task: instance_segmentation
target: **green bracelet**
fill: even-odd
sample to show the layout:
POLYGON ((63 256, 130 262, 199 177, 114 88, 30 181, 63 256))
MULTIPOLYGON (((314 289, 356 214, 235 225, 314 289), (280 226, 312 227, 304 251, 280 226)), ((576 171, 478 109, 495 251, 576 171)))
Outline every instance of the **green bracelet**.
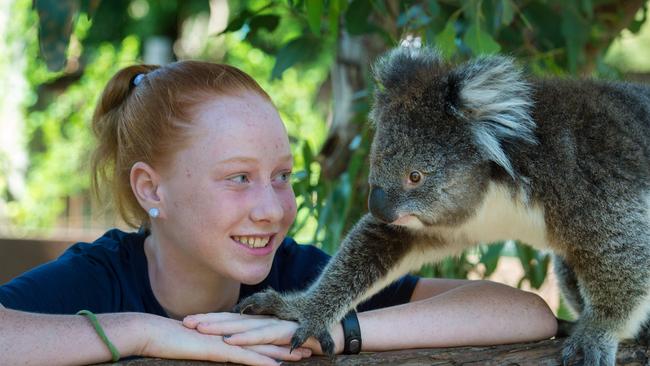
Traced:
POLYGON ((95 314, 88 310, 81 310, 77 312, 77 315, 81 315, 87 317, 93 326, 98 335, 108 348, 111 354, 112 358, 112 362, 116 362, 119 361, 120 357, 119 351, 117 349, 108 338, 105 333, 98 320, 95 314))

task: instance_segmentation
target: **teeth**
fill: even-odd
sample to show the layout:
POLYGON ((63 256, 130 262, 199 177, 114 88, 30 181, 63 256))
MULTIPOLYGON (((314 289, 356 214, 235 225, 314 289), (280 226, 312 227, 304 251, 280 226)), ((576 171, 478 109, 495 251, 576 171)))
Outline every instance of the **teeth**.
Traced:
POLYGON ((263 247, 267 245, 270 239, 270 237, 254 237, 238 236, 234 236, 233 239, 241 243, 253 248, 259 248, 263 247))

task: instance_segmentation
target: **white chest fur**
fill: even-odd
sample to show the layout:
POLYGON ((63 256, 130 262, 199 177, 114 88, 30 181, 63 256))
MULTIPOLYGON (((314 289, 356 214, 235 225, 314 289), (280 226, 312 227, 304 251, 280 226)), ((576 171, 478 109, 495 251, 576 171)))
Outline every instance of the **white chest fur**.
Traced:
POLYGON ((548 248, 547 234, 543 208, 533 203, 529 203, 523 192, 514 196, 508 189, 495 183, 491 183, 480 207, 472 217, 460 226, 445 228, 435 227, 435 233, 454 246, 471 246, 481 243, 489 243, 502 240, 520 240, 539 249, 548 248))

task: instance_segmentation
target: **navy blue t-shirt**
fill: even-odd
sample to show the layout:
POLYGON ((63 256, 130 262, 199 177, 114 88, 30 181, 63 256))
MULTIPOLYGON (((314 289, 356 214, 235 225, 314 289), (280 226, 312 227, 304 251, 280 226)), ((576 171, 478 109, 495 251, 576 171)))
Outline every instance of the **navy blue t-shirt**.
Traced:
MULTIPOLYGON (((82 309, 87 309, 96 313, 129 312, 142 312, 168 316, 156 299, 150 285, 144 247, 145 231, 126 233, 114 228, 92 243, 77 243, 65 251, 58 259, 30 270, 0 287, 0 304, 11 309, 33 312, 56 314, 73 314, 82 309)), ((305 289, 315 280, 329 259, 328 255, 314 246, 297 244, 292 238, 286 238, 278 249, 269 274, 265 280, 256 285, 240 285, 240 299, 269 287, 281 292, 305 289)), ((401 304, 409 301, 418 279, 408 274, 356 308, 362 311, 401 304)))

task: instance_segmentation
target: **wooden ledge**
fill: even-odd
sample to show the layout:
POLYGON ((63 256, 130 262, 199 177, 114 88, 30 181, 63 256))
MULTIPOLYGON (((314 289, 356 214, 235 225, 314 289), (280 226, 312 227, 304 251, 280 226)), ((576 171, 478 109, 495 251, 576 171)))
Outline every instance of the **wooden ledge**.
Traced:
MULTIPOLYGON (((475 365, 561 365, 560 355, 562 339, 535 342, 487 347, 467 347, 405 350, 371 353, 364 353, 352 356, 337 356, 335 365, 340 366, 383 365, 475 365)), ((617 358, 617 365, 650 365, 650 350, 646 347, 631 343, 622 343, 619 347, 617 358)), ((215 363, 194 361, 172 360, 147 358, 122 361, 112 365, 133 366, 186 366, 209 365, 228 365, 223 363, 215 363)), ((333 365, 326 358, 315 356, 299 362, 288 362, 283 364, 310 366, 333 365)))

